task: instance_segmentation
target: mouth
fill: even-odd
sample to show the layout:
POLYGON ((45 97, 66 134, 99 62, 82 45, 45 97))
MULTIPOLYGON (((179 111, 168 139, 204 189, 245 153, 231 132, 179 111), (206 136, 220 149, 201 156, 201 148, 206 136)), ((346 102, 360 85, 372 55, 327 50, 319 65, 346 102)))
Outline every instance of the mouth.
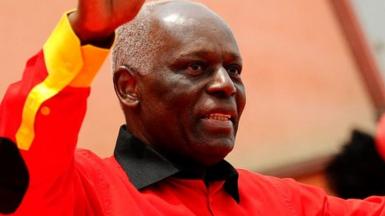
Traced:
POLYGON ((206 116, 205 118, 210 120, 221 121, 232 121, 232 116, 230 114, 216 113, 211 113, 207 115, 206 116))
POLYGON ((210 112, 209 112, 202 117, 202 124, 204 129, 209 132, 216 134, 233 134, 234 132, 235 118, 235 114, 232 113, 228 111, 220 110, 214 110, 210 112))

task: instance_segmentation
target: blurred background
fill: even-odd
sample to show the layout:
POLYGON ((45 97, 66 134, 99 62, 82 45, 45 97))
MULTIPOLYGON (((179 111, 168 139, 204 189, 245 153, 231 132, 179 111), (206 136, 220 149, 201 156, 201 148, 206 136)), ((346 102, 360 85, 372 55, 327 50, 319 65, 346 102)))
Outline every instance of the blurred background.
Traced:
MULTIPOLYGON (((235 1, 201 0, 224 18, 232 28, 239 44, 244 60, 243 78, 246 86, 247 102, 238 133, 236 148, 227 158, 236 166, 246 168, 272 175, 293 177, 304 182, 324 186, 323 172, 325 165, 340 149, 344 142, 348 139, 353 128, 358 128, 369 133, 374 133, 377 117, 385 108, 385 94, 383 82, 385 71, 385 29, 383 25, 385 18, 385 0, 379 0, 243 0, 235 1)), ((21 2, 13 1, 0 1, 0 8, 0 56, 2 69, 0 83, 0 95, 4 94, 7 86, 20 78, 26 60, 40 49, 58 20, 64 12, 76 6, 76 1, 43 0, 37 1, 25 0, 21 2)), ((91 149, 102 157, 111 156, 119 127, 124 121, 113 90, 109 59, 94 83, 88 111, 79 139, 79 147, 91 149)))

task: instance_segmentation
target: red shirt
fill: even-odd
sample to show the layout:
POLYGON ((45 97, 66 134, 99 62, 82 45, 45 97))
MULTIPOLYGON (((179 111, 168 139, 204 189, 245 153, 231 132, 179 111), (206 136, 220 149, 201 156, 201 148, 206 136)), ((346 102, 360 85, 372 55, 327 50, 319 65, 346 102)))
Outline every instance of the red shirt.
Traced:
POLYGON ((6 137, 16 143, 26 163, 30 176, 29 187, 20 207, 14 215, 56 215, 112 215, 116 216, 129 215, 286 215, 385 215, 385 197, 372 197, 365 200, 344 200, 326 195, 322 190, 300 184, 289 179, 280 179, 261 175, 243 170, 237 170, 239 175, 236 193, 226 190, 226 178, 212 181, 207 185, 204 180, 178 178, 171 174, 139 189, 130 177, 133 173, 140 170, 127 170, 121 161, 117 162, 116 157, 102 159, 88 151, 75 151, 79 131, 86 109, 86 100, 89 94, 89 86, 98 68, 107 54, 107 50, 89 46, 81 47, 65 16, 44 46, 44 49, 28 61, 22 80, 9 87, 0 107, 0 137, 6 137), (238 203, 234 193, 239 195, 238 203))

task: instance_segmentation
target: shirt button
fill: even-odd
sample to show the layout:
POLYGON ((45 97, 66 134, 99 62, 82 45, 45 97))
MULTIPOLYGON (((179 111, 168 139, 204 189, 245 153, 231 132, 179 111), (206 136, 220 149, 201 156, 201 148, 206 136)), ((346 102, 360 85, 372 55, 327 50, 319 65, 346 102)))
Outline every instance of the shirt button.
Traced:
POLYGON ((51 111, 49 107, 45 106, 43 106, 40 111, 42 115, 47 116, 49 115, 51 111))

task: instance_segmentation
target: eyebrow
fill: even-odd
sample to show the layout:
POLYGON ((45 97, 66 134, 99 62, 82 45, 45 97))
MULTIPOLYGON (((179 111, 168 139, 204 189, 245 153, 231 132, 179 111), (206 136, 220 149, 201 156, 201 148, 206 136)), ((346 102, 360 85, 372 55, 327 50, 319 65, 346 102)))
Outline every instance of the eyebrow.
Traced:
MULTIPOLYGON (((188 52, 177 55, 177 59, 180 59, 192 57, 196 57, 208 59, 215 60, 218 56, 214 55, 217 53, 209 50, 198 50, 196 51, 188 52)), ((222 56, 221 56, 224 60, 225 61, 229 61, 236 62, 240 64, 242 64, 242 60, 241 56, 235 53, 231 52, 227 52, 222 56)))

